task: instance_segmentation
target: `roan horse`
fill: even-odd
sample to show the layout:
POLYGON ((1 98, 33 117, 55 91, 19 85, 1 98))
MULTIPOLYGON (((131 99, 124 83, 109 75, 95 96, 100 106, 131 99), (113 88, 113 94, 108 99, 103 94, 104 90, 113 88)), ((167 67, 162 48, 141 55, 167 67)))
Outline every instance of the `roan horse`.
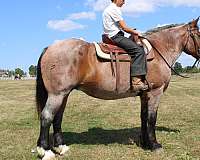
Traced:
POLYGON ((36 96, 37 109, 40 117, 40 135, 37 144, 37 152, 42 159, 49 159, 55 155, 51 150, 49 143, 49 130, 52 123, 53 125, 54 149, 53 151, 61 155, 69 149, 64 143, 61 126, 63 114, 69 94, 74 89, 80 90, 91 96, 102 99, 116 99, 136 96, 140 96, 141 102, 141 145, 145 148, 153 150, 157 150, 162 148, 161 144, 158 143, 156 139, 155 128, 157 116, 157 111, 161 96, 168 86, 171 78, 171 69, 169 66, 173 65, 182 52, 184 52, 199 60, 200 56, 200 34, 198 26, 199 18, 186 24, 161 28, 154 32, 147 34, 147 39, 151 42, 155 56, 153 60, 147 62, 148 68, 147 80, 152 84, 151 90, 138 93, 133 93, 130 88, 121 93, 116 92, 116 78, 112 75, 111 62, 100 59, 96 56, 95 44, 86 42, 82 40, 74 39, 60 41, 53 44, 44 50, 38 61, 37 73, 36 96))

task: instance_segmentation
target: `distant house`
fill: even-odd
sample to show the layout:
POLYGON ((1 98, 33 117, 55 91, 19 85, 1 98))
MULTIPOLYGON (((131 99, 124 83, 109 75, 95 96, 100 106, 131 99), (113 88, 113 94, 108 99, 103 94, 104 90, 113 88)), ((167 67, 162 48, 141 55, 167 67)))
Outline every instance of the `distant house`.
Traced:
POLYGON ((8 70, 4 70, 0 69, 0 77, 8 77, 9 75, 8 74, 8 70))

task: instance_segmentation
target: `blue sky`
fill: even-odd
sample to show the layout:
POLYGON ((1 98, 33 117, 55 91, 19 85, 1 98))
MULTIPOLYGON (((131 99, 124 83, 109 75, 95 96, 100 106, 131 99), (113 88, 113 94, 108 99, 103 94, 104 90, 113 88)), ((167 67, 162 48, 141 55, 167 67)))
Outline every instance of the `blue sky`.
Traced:
MULTIPOLYGON (((0 21, 1 19, 0 28, 0 69, 6 69, 13 70, 18 67, 26 71, 31 64, 36 65, 39 57, 43 48, 53 43, 57 40, 68 39, 74 37, 78 38, 83 37, 87 42, 99 41, 101 40, 102 26, 101 16, 103 8, 110 3, 110 0, 33 0, 31 1, 27 0, 1 0, 0 5, 0 21)), ((126 0, 123 10, 124 18, 128 25, 128 26, 136 28, 142 32, 160 25, 175 23, 185 23, 200 16, 200 0, 126 0)), ((184 66, 193 64, 194 59, 183 54, 177 61, 181 62, 184 66)))

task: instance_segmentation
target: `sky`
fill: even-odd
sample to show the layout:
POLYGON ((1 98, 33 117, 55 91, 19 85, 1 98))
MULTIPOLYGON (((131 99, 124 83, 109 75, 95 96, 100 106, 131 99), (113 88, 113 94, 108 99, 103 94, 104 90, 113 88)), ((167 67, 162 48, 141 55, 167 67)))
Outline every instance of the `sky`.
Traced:
MULTIPOLYGON (((30 65, 36 65, 39 57, 43 49, 44 48, 58 40, 74 38, 82 38, 89 42, 97 41, 101 41, 102 27, 102 12, 105 7, 112 2, 109 0, 0 0, 0 69, 6 69, 13 70, 16 68, 20 68, 27 72, 30 65)), ((186 23, 200 16, 200 0, 125 0, 125 4, 122 9, 124 19, 129 27, 137 28, 140 32, 144 32, 155 27, 175 23, 186 23)), ((192 65, 194 59, 183 53, 178 60, 183 66, 192 65)))

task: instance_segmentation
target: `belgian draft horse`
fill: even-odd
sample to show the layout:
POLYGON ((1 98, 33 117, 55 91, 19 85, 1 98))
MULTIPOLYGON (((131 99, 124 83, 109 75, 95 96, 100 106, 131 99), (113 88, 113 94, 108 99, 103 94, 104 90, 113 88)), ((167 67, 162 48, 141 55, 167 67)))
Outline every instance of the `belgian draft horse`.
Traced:
POLYGON ((74 89, 80 90, 91 96, 102 99, 116 99, 136 96, 140 96, 141 102, 141 145, 145 148, 153 150, 157 150, 162 148, 161 144, 158 143, 156 139, 155 128, 157 116, 157 111, 161 96, 168 86, 171 76, 171 69, 169 66, 173 65, 182 52, 184 52, 199 60, 200 56, 200 34, 198 26, 199 18, 186 24, 183 24, 166 28, 160 28, 156 31, 147 34, 147 38, 153 46, 153 51, 155 56, 153 60, 147 62, 148 68, 147 81, 153 84, 151 90, 135 94, 129 89, 122 93, 116 92, 116 78, 112 75, 111 62, 100 60, 96 55, 95 44, 86 42, 82 40, 74 39, 60 41, 53 44, 44 50, 39 59, 37 69, 36 99, 37 107, 40 119, 40 134, 37 143, 37 149, 39 156, 43 159, 49 159, 55 156, 54 152, 62 155, 69 149, 64 143, 61 126, 64 111, 69 94, 74 89), (49 141, 49 130, 52 123, 53 125, 54 148, 50 148, 49 141))

